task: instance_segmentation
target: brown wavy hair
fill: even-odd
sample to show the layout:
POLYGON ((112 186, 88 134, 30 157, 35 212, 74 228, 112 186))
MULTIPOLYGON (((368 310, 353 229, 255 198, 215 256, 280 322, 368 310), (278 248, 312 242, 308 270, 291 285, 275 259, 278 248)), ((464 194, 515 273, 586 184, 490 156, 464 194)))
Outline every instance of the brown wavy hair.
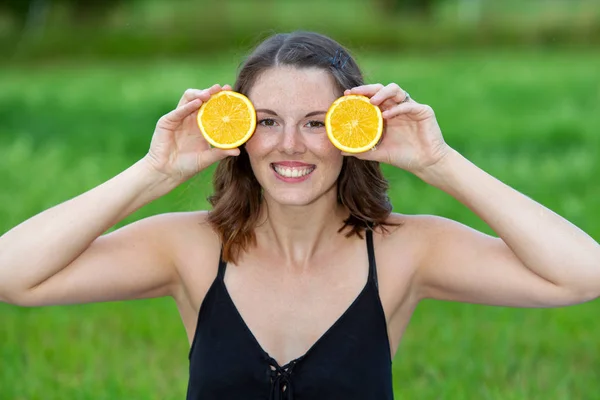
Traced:
MULTIPOLYGON (((299 68, 318 67, 330 72, 334 79, 341 95, 345 90, 364 84, 363 74, 348 50, 332 39, 319 33, 298 31, 291 33, 276 34, 261 42, 241 65, 233 90, 246 95, 261 73, 270 68, 281 66, 293 66, 299 68)), ((256 242, 254 230, 257 225, 262 201, 262 189, 252 170, 246 149, 242 145, 239 156, 226 158, 218 164, 213 179, 214 192, 208 199, 213 208, 209 213, 208 220, 219 235, 223 244, 223 260, 236 262, 240 254, 256 242)), ((337 201, 349 210, 350 215, 339 229, 339 233, 348 227, 347 237, 354 235, 361 237, 364 230, 379 227, 385 231, 386 221, 391 212, 392 207, 387 194, 388 184, 384 178, 378 162, 361 160, 353 157, 344 157, 343 165, 337 182, 337 201)))

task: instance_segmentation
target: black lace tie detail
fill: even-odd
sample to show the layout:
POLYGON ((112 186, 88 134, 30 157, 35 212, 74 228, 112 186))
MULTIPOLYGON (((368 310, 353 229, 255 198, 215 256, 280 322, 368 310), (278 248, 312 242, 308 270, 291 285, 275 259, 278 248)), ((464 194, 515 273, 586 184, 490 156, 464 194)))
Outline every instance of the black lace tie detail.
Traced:
POLYGON ((282 367, 281 368, 273 358, 269 358, 270 374, 272 383, 271 388, 270 400, 293 400, 293 390, 292 375, 293 369, 299 360, 295 360, 282 367))

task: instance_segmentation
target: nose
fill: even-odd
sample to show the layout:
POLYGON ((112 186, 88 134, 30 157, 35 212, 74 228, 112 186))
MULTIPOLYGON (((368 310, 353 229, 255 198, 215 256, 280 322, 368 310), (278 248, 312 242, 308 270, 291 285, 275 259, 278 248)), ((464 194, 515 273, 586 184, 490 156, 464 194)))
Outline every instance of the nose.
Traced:
POLYGON ((284 128, 280 141, 279 146, 279 150, 284 153, 290 155, 303 153, 306 149, 302 134, 296 127, 295 125, 287 124, 284 128))

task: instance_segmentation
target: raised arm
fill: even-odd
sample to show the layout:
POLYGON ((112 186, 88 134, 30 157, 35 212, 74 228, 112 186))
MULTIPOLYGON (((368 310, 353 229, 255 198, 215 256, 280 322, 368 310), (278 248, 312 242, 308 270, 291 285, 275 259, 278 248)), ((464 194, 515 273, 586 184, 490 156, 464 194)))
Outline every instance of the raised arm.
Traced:
POLYGON ((420 271, 424 297, 476 303, 524 307, 544 307, 569 305, 591 300, 600 296, 600 245, 584 232, 552 211, 494 178, 471 163, 455 151, 451 151, 439 164, 434 166, 423 175, 423 179, 456 198, 482 218, 500 238, 491 237, 452 221, 434 217, 424 218, 421 223, 424 235, 429 238, 430 247, 426 254, 420 271))
POLYGON ((382 108, 386 126, 383 138, 377 150, 364 153, 356 157, 388 163, 413 173, 426 182, 450 194, 481 217, 499 237, 491 237, 453 221, 436 217, 420 217, 408 218, 424 245, 416 279, 421 297, 488 304, 529 307, 559 306, 583 302, 600 296, 600 245, 584 232, 563 218, 484 172, 448 146, 444 140, 432 109, 407 98, 406 92, 393 83, 387 86, 377 84, 357 87, 346 94, 362 94, 371 97, 371 102, 382 108))
POLYGON ((223 88, 217 85, 207 90, 187 90, 177 108, 159 120, 148 154, 143 159, 112 179, 81 195, 40 213, 12 229, 0 237, 0 301, 27 306, 92 302, 168 295, 177 276, 166 231, 178 217, 173 215, 156 216, 135 223, 103 236, 104 232, 138 208, 163 195, 207 166, 224 157, 239 154, 237 149, 226 151, 211 148, 203 139, 195 122, 195 113, 203 102, 223 88))

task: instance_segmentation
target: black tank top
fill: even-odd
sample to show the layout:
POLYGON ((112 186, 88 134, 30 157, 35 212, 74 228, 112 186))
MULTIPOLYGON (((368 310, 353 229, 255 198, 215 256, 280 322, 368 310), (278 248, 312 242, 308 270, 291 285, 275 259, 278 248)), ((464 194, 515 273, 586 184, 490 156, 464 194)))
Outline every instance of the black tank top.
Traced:
POLYGON ((390 347, 388 340, 386 322, 378 291, 372 232, 368 229, 366 234, 369 264, 369 276, 364 288, 345 312, 317 341, 304 355, 282 366, 264 351, 243 320, 227 291, 224 281, 226 263, 220 259, 217 277, 206 294, 200 309, 196 330, 189 355, 190 367, 190 377, 187 394, 187 400, 338 400, 393 399, 390 347))

